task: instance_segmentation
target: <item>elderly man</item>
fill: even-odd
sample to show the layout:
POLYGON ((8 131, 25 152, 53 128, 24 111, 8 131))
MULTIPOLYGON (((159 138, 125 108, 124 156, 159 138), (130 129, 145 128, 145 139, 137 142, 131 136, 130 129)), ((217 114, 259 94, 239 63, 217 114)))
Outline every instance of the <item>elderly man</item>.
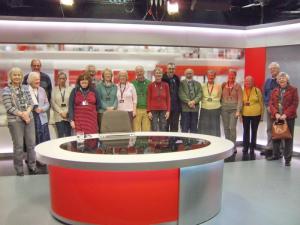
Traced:
POLYGON ((86 66, 85 71, 87 73, 90 75, 92 82, 92 87, 94 87, 95 89, 96 85, 101 81, 96 79, 97 70, 95 65, 90 64, 86 66))
POLYGON ((136 79, 132 83, 134 86, 136 90, 137 96, 137 105, 136 116, 133 121, 133 130, 136 131, 150 131, 151 129, 151 123, 148 116, 147 111, 147 92, 148 86, 151 82, 145 78, 144 73, 145 75, 145 72, 143 66, 137 66, 135 69, 136 79))
POLYGON ((175 64, 173 63, 168 63, 167 68, 167 73, 163 75, 162 81, 167 82, 169 86, 170 95, 171 99, 171 110, 169 119, 167 121, 167 131, 177 132, 178 130, 179 118, 181 110, 181 106, 179 97, 178 93, 179 91, 180 79, 179 77, 175 75, 175 64))
POLYGON ((193 80, 194 71, 191 69, 186 69, 184 73, 186 78, 185 80, 181 81, 179 89, 179 97, 181 101, 182 111, 181 117, 181 121, 182 131, 185 132, 197 133, 198 116, 199 110, 199 103, 202 97, 202 89, 201 84, 197 81, 193 80))
MULTIPOLYGON (((40 86, 45 89, 47 95, 48 101, 48 102, 52 102, 50 101, 51 99, 52 85, 51 80, 48 74, 41 72, 41 69, 42 65, 40 59, 32 59, 31 64, 32 73, 33 72, 38 72, 40 75, 40 86)), ((24 76, 23 84, 29 84, 27 83, 28 75, 30 74, 28 74, 24 76)), ((48 111, 48 119, 49 117, 49 109, 48 111)))
MULTIPOLYGON (((267 138, 268 140, 267 145, 265 149, 269 152, 271 153, 272 149, 272 134, 271 136, 272 130, 272 122, 269 104, 270 97, 272 92, 275 88, 279 86, 276 79, 280 72, 280 65, 276 62, 271 62, 268 67, 270 71, 271 75, 266 81, 264 85, 264 90, 263 94, 264 100, 264 104, 266 109, 267 121, 267 138)), ((261 153, 264 154, 264 152, 261 153)))

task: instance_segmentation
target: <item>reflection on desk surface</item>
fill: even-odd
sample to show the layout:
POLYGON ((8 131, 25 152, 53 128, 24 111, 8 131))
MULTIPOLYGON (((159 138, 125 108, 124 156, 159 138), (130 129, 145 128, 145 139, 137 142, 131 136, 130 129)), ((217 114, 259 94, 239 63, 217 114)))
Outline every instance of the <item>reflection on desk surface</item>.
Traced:
POLYGON ((149 154, 160 153, 177 152, 198 149, 208 146, 211 143, 208 141, 203 139, 193 138, 171 137, 165 136, 124 136, 120 139, 100 138, 94 138, 86 139, 82 142, 73 141, 59 145, 64 150, 75 152, 97 154, 125 154, 123 155, 132 154, 149 154))

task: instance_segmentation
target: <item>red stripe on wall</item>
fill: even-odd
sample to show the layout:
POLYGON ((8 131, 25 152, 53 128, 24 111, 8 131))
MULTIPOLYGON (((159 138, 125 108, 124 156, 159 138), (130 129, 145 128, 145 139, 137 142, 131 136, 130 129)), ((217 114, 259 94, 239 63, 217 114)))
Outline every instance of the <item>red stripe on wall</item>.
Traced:
MULTIPOLYGON (((189 68, 194 70, 194 74, 197 75, 206 75, 208 70, 212 70, 216 71, 216 74, 219 75, 227 74, 230 68, 231 69, 235 69, 237 70, 241 68, 238 66, 217 66, 209 65, 211 66, 203 65, 205 66, 200 65, 194 66, 196 65, 176 65, 175 75, 182 76, 184 75, 184 71, 189 68)), ((164 73, 166 73, 167 69, 167 65, 158 64, 157 67, 158 67, 162 68, 164 73)))
POLYGON ((262 89, 265 81, 265 75, 266 55, 266 48, 249 48, 245 49, 245 76, 250 75, 254 77, 255 85, 256 86, 262 89))

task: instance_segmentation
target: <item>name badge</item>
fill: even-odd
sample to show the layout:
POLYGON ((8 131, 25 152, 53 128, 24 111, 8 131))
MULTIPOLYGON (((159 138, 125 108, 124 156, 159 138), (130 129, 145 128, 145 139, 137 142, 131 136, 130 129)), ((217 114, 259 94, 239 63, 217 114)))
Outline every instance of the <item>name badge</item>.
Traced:
POLYGON ((207 100, 208 102, 212 102, 212 98, 208 98, 207 100))
POLYGON ((106 101, 110 101, 112 99, 110 97, 106 97, 105 99, 106 101))
POLYGON ((66 104, 61 104, 61 107, 66 107, 66 104))
POLYGON ((124 103, 124 100, 122 98, 120 101, 119 99, 119 103, 124 103))
POLYGON ((83 102, 82 100, 82 105, 85 106, 89 105, 88 104, 88 103, 85 99, 83 102))
POLYGON ((245 105, 246 106, 250 106, 250 102, 246 102, 245 105))

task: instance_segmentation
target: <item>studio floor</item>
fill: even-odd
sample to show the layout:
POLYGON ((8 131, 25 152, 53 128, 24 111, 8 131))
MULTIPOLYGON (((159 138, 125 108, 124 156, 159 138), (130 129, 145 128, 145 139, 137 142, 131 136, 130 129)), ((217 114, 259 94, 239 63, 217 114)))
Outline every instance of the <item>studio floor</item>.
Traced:
MULTIPOLYGON (((299 225, 300 217, 299 211, 300 193, 299 189, 300 185, 300 159, 296 157, 293 159, 291 167, 285 167, 283 160, 275 161, 267 161, 264 159, 252 161, 238 161, 225 163, 223 186, 223 196, 222 209, 217 216, 202 225, 236 225, 240 224, 247 225, 299 225)), ((57 225, 61 224, 52 217, 49 211, 50 205, 48 182, 48 174, 31 176, 27 175, 20 177, 14 176, 13 171, 9 174, 12 168, 10 168, 11 160, 6 161, 1 161, 2 166, 0 168, 3 174, 3 168, 7 167, 6 176, 0 176, 0 225, 57 225)))

